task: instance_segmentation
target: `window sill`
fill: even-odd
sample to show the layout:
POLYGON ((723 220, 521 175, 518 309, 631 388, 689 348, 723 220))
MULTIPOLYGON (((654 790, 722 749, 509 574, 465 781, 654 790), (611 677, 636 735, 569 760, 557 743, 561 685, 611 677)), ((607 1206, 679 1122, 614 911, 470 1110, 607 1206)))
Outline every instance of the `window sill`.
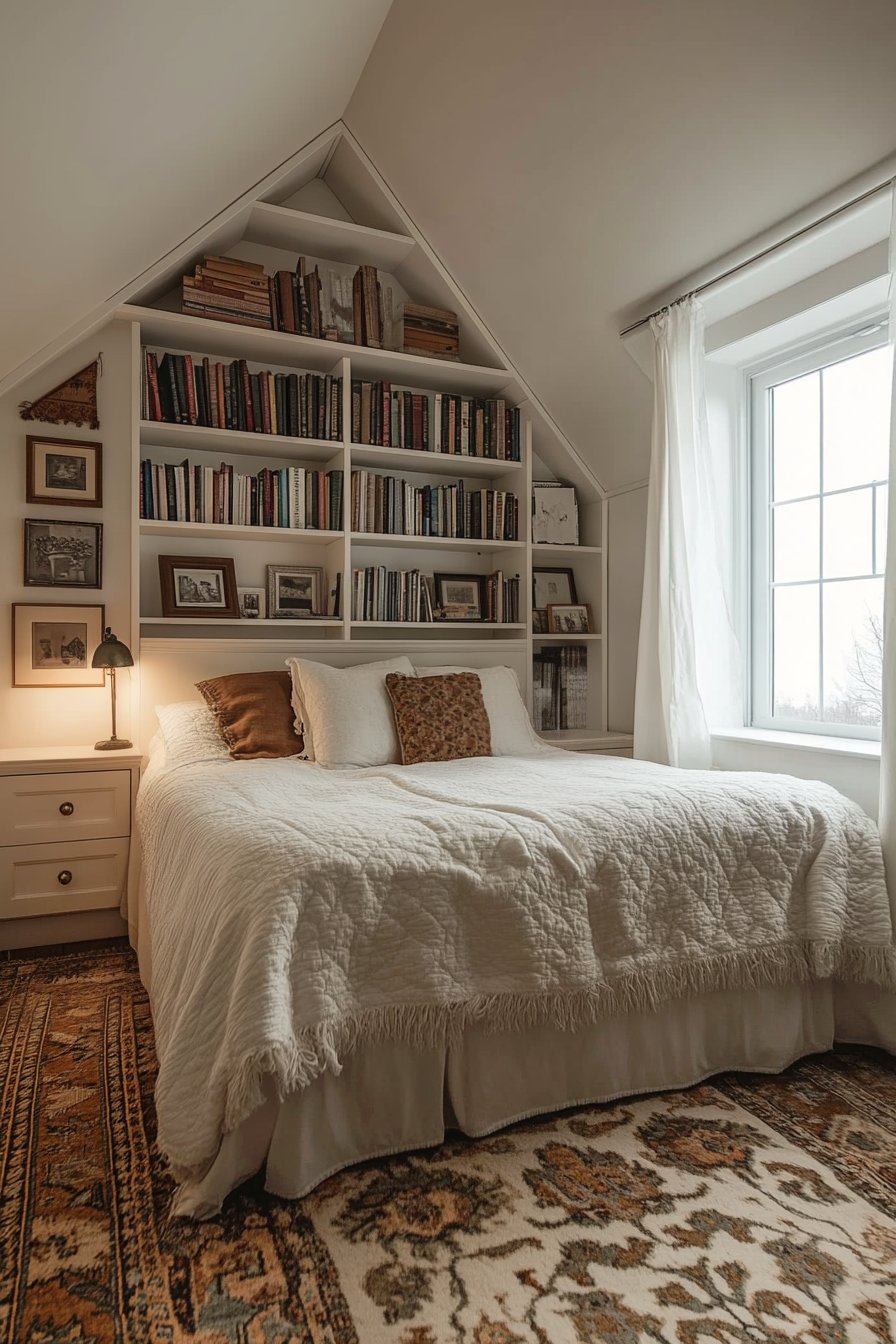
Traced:
POLYGON ((741 742, 802 751, 868 759, 879 762, 881 751, 881 743, 873 740, 780 731, 745 727, 741 729, 730 729, 713 733, 713 740, 741 742))

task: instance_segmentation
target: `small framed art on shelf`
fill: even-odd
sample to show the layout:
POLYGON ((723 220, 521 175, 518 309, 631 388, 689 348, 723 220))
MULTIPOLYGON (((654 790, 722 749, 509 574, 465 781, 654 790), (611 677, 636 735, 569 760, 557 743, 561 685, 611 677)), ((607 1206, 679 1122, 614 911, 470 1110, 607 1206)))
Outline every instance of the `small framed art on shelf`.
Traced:
POLYGON ((547 611, 549 632, 553 634, 567 634, 578 635, 591 633, 591 611, 587 604, 552 604, 548 606, 547 611))
POLYGON ((325 614, 323 610, 324 580, 323 568, 318 566, 267 565, 267 609, 269 618, 302 619, 325 614))
POLYGON ((28 503, 50 503, 58 505, 78 507, 100 507, 102 503, 102 443, 50 438, 29 435, 26 439, 26 499, 28 503))
POLYGON ((482 621, 485 613, 485 590, 486 576, 474 574, 453 574, 435 573, 433 579, 435 594, 434 606, 436 619, 461 622, 482 621))
POLYGON ((238 586, 238 595, 240 615, 242 619, 264 619, 266 611, 266 593, 264 588, 238 586))
POLYGON ((162 612, 164 617, 200 619, 219 618, 238 618, 240 614, 233 557, 180 556, 158 555, 162 612))
POLYGON ((35 603, 12 605, 12 686, 17 687, 72 687, 103 686, 103 668, 95 669, 90 665, 93 653, 102 640, 105 617, 104 604, 73 605, 35 603))
POLYGON ((532 576, 533 580, 533 608, 537 610, 545 610, 552 604, 577 604, 577 596, 574 572, 571 567, 545 567, 533 564, 532 576))

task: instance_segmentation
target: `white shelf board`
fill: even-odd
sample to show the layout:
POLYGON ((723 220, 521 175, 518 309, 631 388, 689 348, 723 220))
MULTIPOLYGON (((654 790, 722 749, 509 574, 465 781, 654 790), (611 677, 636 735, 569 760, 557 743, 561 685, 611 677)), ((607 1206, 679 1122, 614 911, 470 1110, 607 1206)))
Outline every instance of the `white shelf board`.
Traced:
POLYGON ((525 543, 520 541, 495 541, 484 539, 448 538, 360 532, 352 532, 351 537, 352 543, 357 546, 426 549, 440 549, 489 553, 507 550, 525 550, 525 543))
POLYGON ((169 448, 185 452, 196 451, 276 458, 287 458, 312 462, 327 462, 342 452, 343 444, 342 439, 334 441, 245 432, 226 429, 140 420, 140 439, 143 446, 169 448))
POLYGON ((262 618, 256 619, 234 618, 195 618, 187 616, 162 617, 140 615, 140 625, 217 626, 244 627, 278 627, 339 628, 343 626, 342 618, 308 618, 296 619, 262 618))
POLYGON ((565 642, 574 643, 586 641, 600 641, 603 637, 600 633, 569 634, 563 633, 549 634, 533 633, 533 641, 541 643, 552 643, 565 642))
POLYGON ((344 534, 340 531, 278 527, 247 526, 228 524, 183 522, 141 519, 139 525, 141 534, 173 537, 202 537, 219 538, 225 543, 230 540, 273 540, 298 544, 326 545, 342 539, 344 534))
POLYGON ((340 343, 317 338, 217 321, 162 309, 124 305, 115 310, 115 318, 140 323, 142 343, 148 346, 271 363, 284 367, 329 373, 341 357, 351 357, 353 377, 387 380, 419 388, 471 394, 496 395, 513 380, 513 375, 504 369, 467 364, 340 343))
POLYGON ((248 242, 284 249, 322 259, 359 265, 364 262, 391 273, 410 255, 416 245, 413 238, 349 222, 325 217, 266 203, 256 203, 251 209, 244 237, 248 242))
POLYGON ((628 749, 632 747, 633 739, 631 734, 609 732, 603 733, 596 729, 584 728, 580 729, 570 729, 538 731, 537 735, 545 742, 558 745, 585 744, 593 745, 602 749, 628 749))
POLYGON ((449 628, 455 630, 459 629, 481 631, 508 630, 525 630, 525 625, 521 623, 508 623, 440 620, 427 622, 375 621, 352 620, 352 628, 413 629, 435 630, 449 628))
POLYGON ((532 547, 533 557, 537 554, 542 553, 557 555, 565 554, 574 557, 578 555, 590 555, 599 556, 602 552, 602 548, 596 546, 574 545, 558 543, 533 543, 532 547))
POLYGON ((378 468, 391 468, 424 474, 435 474, 456 477, 479 477, 491 479, 524 471, 524 463, 497 459, 352 443, 351 448, 352 465, 368 466, 378 468))

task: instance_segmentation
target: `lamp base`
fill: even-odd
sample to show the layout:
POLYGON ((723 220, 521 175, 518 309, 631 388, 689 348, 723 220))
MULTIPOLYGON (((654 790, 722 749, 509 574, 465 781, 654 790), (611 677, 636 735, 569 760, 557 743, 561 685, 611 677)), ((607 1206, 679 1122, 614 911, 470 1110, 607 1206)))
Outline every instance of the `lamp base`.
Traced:
POLYGON ((123 739, 113 736, 112 738, 95 743, 94 750, 105 750, 130 749, 133 745, 131 741, 123 739))

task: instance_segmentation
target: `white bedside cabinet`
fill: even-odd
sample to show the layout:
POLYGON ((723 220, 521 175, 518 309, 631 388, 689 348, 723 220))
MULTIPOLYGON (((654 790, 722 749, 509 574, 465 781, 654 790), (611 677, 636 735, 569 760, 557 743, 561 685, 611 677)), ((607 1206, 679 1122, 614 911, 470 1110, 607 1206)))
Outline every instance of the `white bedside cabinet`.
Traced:
POLYGON ((132 749, 106 753, 87 748, 17 748, 0 750, 0 950, 78 941, 118 935, 127 931, 118 911, 126 884, 134 801, 139 780, 141 753, 132 749))

